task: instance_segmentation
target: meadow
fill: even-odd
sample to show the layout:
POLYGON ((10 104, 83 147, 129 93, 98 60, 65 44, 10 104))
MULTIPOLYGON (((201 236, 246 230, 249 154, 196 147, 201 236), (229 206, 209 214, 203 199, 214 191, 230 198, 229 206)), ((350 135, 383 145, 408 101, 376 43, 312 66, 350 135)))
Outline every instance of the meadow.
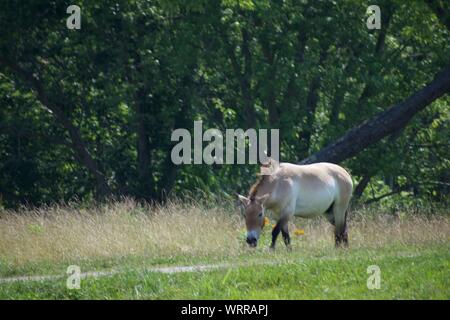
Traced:
POLYGON ((256 249, 249 249, 244 241, 245 231, 244 221, 232 201, 220 200, 211 201, 175 200, 160 206, 142 205, 128 199, 95 205, 65 204, 36 208, 23 208, 14 211, 0 210, 0 299, 329 299, 450 299, 450 222, 447 210, 430 210, 405 208, 385 209, 378 206, 352 208, 349 229, 350 248, 334 249, 332 226, 323 218, 311 220, 295 219, 290 224, 293 250, 289 252, 280 240, 275 251, 269 250, 271 225, 275 222, 271 218, 256 249), (82 273, 92 272, 82 279, 80 289, 71 290, 66 287, 66 270, 69 265, 78 265, 82 273), (372 265, 379 266, 381 279, 379 289, 368 289, 367 282, 371 274, 366 271, 372 265), (55 276, 50 278, 19 281, 18 276, 55 276), (188 267, 197 266, 201 269, 177 268, 181 266, 188 267))

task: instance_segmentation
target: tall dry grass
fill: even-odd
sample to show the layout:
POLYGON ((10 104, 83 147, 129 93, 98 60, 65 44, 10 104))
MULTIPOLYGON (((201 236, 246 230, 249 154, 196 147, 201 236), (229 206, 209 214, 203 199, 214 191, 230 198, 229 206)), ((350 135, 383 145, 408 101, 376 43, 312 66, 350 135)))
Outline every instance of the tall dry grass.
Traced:
POLYGON ((133 255, 141 255, 151 257, 165 257, 183 254, 195 255, 218 254, 231 254, 240 248, 236 232, 240 222, 237 216, 232 216, 219 206, 213 210, 206 210, 197 204, 176 202, 171 202, 163 207, 153 206, 142 206, 131 200, 118 201, 90 208, 78 208, 74 206, 57 205, 36 209, 23 209, 17 212, 5 211, 0 213, 0 258, 15 265, 42 260, 53 261, 76 259, 114 257, 133 255))
MULTIPOLYGON (((0 259, 13 266, 19 266, 30 262, 49 261, 73 261, 74 259, 107 258, 126 256, 167 257, 182 255, 194 257, 207 256, 229 257, 238 255, 247 250, 244 243, 244 222, 230 202, 203 204, 192 201, 186 202, 172 201, 162 207, 140 205, 130 199, 86 208, 75 205, 57 205, 35 209, 23 209, 16 211, 0 211, 0 259)), ((355 210, 349 225, 351 248, 378 247, 388 244, 448 243, 450 232, 449 216, 441 215, 432 216, 400 214, 369 214, 368 210, 355 210)), ((333 246, 332 228, 325 219, 305 220, 296 218, 291 224, 291 228, 300 227, 305 230, 305 235, 294 237, 294 249, 302 250, 329 247, 333 246)), ((270 228, 266 228, 264 235, 266 242, 270 241, 270 228)))
MULTIPOLYGON (((380 248, 385 246, 402 245, 408 246, 434 244, 441 244, 450 243, 450 216, 445 212, 435 212, 434 214, 417 212, 401 211, 393 213, 375 206, 373 207, 355 209, 351 211, 348 221, 349 240, 351 248, 380 248)), ((332 240, 334 227, 329 224, 323 217, 313 220, 295 219, 298 223, 291 226, 294 227, 304 224, 305 234, 302 241, 305 247, 313 248, 322 245, 330 244, 332 240)))

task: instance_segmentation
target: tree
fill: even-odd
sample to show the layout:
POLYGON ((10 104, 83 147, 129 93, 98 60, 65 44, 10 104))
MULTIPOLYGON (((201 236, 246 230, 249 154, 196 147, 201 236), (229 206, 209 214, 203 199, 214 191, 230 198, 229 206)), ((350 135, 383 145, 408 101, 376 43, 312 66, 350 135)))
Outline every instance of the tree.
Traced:
POLYGON ((355 155, 364 149, 385 137, 398 131, 405 127, 414 115, 429 105, 437 99, 450 92, 450 65, 436 75, 435 79, 424 88, 420 90, 401 103, 395 105, 371 119, 352 129, 334 143, 300 162, 302 164, 327 161, 337 163, 355 155))
POLYGON ((79 0, 83 24, 80 30, 66 29, 66 4, 57 1, 41 2, 8 1, 0 12, 0 189, 1 205, 14 207, 22 203, 39 204, 80 198, 87 201, 109 195, 133 197, 145 201, 161 201, 168 195, 200 190, 208 194, 231 194, 237 190, 244 192, 254 180, 256 166, 199 165, 177 166, 170 161, 172 130, 179 128, 192 129, 194 120, 203 120, 204 128, 275 128, 280 129, 281 160, 286 162, 311 161, 311 154, 328 161, 343 161, 359 184, 356 190, 362 198, 387 199, 382 195, 404 190, 419 198, 442 201, 448 193, 448 142, 450 138, 446 90, 434 81, 414 95, 410 94, 428 83, 433 75, 447 65, 450 53, 444 1, 428 2, 381 1, 382 30, 367 30, 364 1, 292 1, 242 0, 184 2, 180 1, 108 0, 100 2, 79 0))

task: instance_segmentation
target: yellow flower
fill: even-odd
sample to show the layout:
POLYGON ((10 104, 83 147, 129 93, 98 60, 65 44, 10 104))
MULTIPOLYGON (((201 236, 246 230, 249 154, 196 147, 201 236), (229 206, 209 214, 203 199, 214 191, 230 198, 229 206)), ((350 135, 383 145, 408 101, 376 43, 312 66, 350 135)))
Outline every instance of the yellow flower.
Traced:
POLYGON ((294 230, 294 234, 297 236, 300 236, 305 234, 305 231, 302 229, 298 229, 294 230))
POLYGON ((263 223, 263 227, 264 226, 270 223, 270 221, 268 217, 264 217, 263 223))

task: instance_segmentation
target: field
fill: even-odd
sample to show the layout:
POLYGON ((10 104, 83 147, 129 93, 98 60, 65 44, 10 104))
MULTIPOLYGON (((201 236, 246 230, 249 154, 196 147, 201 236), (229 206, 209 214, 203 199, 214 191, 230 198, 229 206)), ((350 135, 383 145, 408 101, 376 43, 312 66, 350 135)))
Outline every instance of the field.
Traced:
POLYGON ((217 202, 173 201, 162 207, 141 206, 129 199, 96 206, 85 206, 74 204, 0 212, 0 299, 272 299, 450 299, 450 220, 447 212, 412 212, 409 208, 389 211, 374 207, 353 209, 349 226, 350 248, 335 250, 331 226, 323 219, 308 220, 296 219, 290 225, 290 230, 303 229, 305 234, 293 235, 293 250, 289 253, 280 239, 275 251, 268 250, 271 227, 267 225, 257 249, 250 249, 244 243, 245 229, 243 220, 231 202, 217 202), (66 287, 67 269, 71 265, 79 266, 83 275, 80 288, 71 290, 66 287), (374 265, 380 268, 380 289, 369 289, 367 285, 372 273, 368 273, 368 267, 374 265), (19 279, 23 276, 52 276, 47 278, 19 279))

